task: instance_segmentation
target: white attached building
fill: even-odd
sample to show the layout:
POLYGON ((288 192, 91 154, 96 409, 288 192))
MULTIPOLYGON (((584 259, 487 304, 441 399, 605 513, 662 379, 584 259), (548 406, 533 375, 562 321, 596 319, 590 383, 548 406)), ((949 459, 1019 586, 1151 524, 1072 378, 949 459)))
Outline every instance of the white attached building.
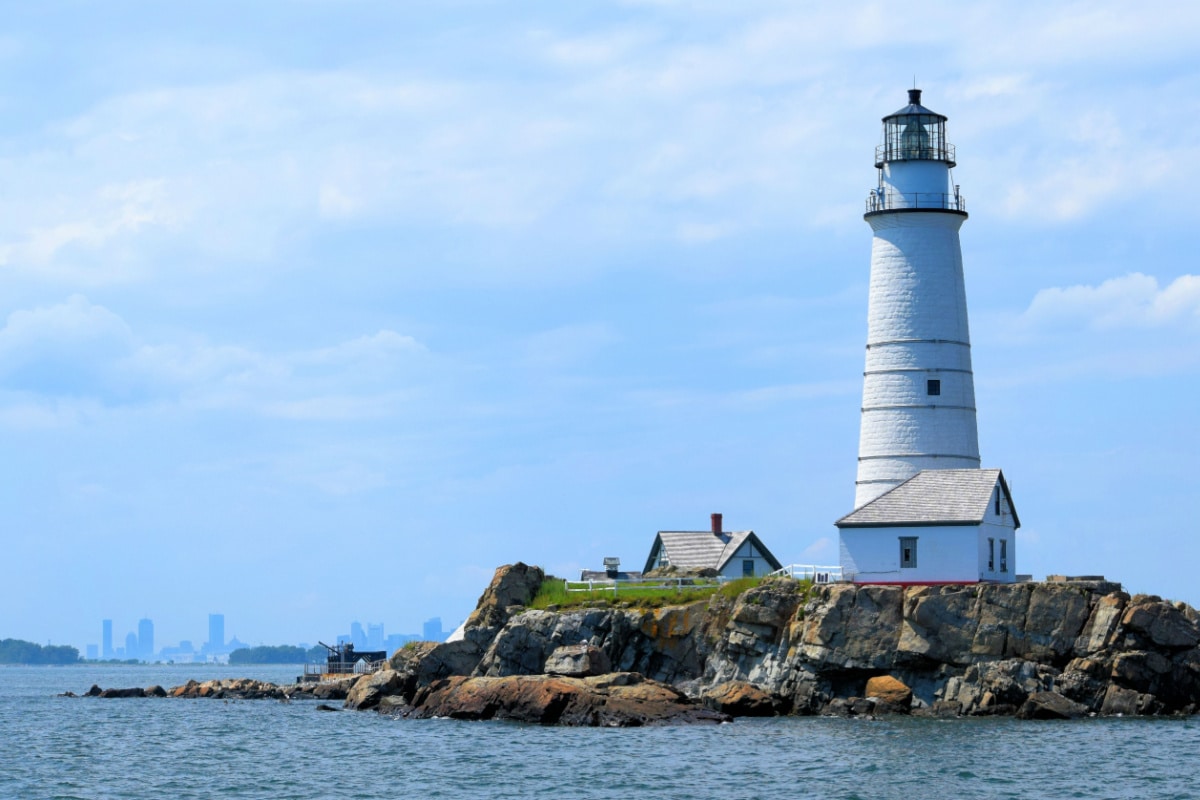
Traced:
POLYGON ((721 577, 734 578, 762 576, 781 568, 781 564, 752 531, 722 531, 722 514, 712 514, 711 529, 706 531, 658 531, 643 571, 670 566, 682 569, 714 569, 721 577))
POLYGON ((856 583, 925 584, 991 582, 1006 583, 1015 582, 1015 532, 1020 523, 1001 470, 997 469, 925 470, 837 521, 840 537, 841 561, 844 577, 856 583))

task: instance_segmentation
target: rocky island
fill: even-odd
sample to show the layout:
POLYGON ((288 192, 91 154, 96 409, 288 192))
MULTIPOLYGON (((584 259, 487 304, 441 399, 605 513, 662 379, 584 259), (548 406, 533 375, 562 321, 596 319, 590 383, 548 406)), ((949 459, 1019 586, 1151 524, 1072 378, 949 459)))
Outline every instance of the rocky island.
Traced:
POLYGON ((546 577, 540 568, 519 563, 499 568, 456 642, 411 644, 395 652, 386 669, 337 684, 277 687, 252 681, 193 683, 161 693, 178 696, 292 696, 309 693, 327 699, 344 698, 344 707, 413 718, 506 719, 547 724, 611 726, 717 722, 740 716, 801 715, 1014 715, 1025 718, 1069 718, 1087 715, 1190 715, 1200 708, 1200 615, 1189 606, 1150 595, 1130 595, 1107 581, 926 586, 815 585, 786 578, 770 578, 732 598, 719 593, 689 604, 656 608, 609 606, 537 610, 528 606, 546 577))

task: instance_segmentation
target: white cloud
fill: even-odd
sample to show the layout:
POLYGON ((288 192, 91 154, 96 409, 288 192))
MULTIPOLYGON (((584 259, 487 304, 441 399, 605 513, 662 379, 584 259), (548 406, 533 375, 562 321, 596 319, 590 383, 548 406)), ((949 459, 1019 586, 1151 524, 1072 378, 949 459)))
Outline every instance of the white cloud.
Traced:
POLYGON ((214 345, 201 342, 142 342, 122 317, 76 294, 62 304, 12 312, 0 332, 0 387, 10 392, 7 404, 0 400, 0 417, 10 424, 36 426, 86 418, 73 407, 63 406, 64 399, 85 399, 98 407, 107 404, 173 403, 195 409, 236 409, 279 418, 349 420, 394 416, 417 388, 411 381, 421 379, 407 374, 428 361, 425 348, 413 338, 388 329, 326 347, 274 354, 236 345, 214 345))
POLYGON ((1036 294, 1024 316, 1026 322, 1033 325, 1067 325, 1102 330, 1161 327, 1173 325, 1194 325, 1200 322, 1200 276, 1184 274, 1162 288, 1156 278, 1138 272, 1121 277, 1109 279, 1096 286, 1081 285, 1043 289, 1036 294))
MULTIPOLYGON (((995 1, 963 10, 949 2, 928 5, 920 26, 906 25, 912 9, 879 3, 814 9, 767 3, 752 13, 709 4, 627 9, 597 29, 523 27, 501 44, 518 62, 482 77, 439 61, 418 73, 377 68, 368 53, 358 68, 229 70, 208 82, 130 91, 95 100, 72 119, 55 121, 22 152, 18 144, 0 165, 0 183, 25 187, 20 200, 0 201, 0 259, 73 286, 168 278, 167 272, 269 261, 303 232, 353 221, 418 229, 448 226, 529 236, 549 221, 577 241, 654 237, 701 244, 746 230, 858 224, 853 208, 872 180, 868 160, 878 114, 900 105, 913 50, 934 47, 914 68, 932 98, 959 98, 951 136, 971 132, 973 152, 991 151, 997 177, 989 187, 965 156, 967 198, 984 190, 1016 218, 1073 222, 1113 202, 1168 203, 1166 192, 1196 182, 1189 85, 1147 87, 1137 78, 1107 82, 1102 93, 1065 77, 1036 81, 1029 70, 1054 75, 1055 65, 1105 65, 1115 49, 1128 58, 1168 58, 1193 39, 1197 14, 1184 8, 1159 8, 1153 16, 1114 3, 1053 5, 1020 11, 995 1), (1110 108, 1133 108, 1140 114, 1104 118, 1110 108), (155 258, 163 239, 176 258, 155 258), (693 23, 682 33, 674 23, 681 14, 693 23)), ((535 256, 496 270, 503 281, 539 267, 535 256)))

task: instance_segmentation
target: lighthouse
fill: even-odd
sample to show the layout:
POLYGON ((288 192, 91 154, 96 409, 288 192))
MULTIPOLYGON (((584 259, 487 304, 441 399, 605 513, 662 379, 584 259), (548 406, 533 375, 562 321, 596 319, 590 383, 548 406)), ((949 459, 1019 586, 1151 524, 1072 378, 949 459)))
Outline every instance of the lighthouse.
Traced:
POLYGON ((1015 581, 1015 532, 1020 526, 1006 479, 999 469, 981 469, 966 298, 959 230, 968 217, 964 200, 952 176, 956 150, 946 139, 946 117, 923 106, 919 88, 908 91, 908 105, 883 118, 882 139, 874 154, 878 181, 867 197, 865 219, 873 231, 868 304, 868 325, 854 510, 837 521, 843 574, 857 583, 915 584, 1015 581))
POLYGON ((865 363, 855 507, 860 507, 925 469, 979 468, 980 464, 965 289, 959 230, 968 217, 964 201, 952 179, 956 151, 946 138, 946 117, 922 106, 920 89, 911 89, 907 106, 883 118, 882 142, 876 149, 877 186, 868 196, 865 218, 873 231, 865 363))

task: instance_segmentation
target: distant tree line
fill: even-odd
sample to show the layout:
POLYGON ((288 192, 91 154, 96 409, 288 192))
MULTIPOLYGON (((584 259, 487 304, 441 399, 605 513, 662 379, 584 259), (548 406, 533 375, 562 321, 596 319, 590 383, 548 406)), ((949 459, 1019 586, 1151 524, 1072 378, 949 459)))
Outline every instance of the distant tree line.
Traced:
POLYGON ((297 646, 281 645, 279 646, 259 646, 234 650, 229 656, 229 663, 235 665, 258 664, 291 664, 324 662, 327 651, 319 645, 306 650, 297 646))
POLYGON ((77 648, 65 645, 55 646, 42 646, 35 643, 13 639, 2 639, 0 643, 0 664, 73 664, 80 661, 80 656, 77 648))

